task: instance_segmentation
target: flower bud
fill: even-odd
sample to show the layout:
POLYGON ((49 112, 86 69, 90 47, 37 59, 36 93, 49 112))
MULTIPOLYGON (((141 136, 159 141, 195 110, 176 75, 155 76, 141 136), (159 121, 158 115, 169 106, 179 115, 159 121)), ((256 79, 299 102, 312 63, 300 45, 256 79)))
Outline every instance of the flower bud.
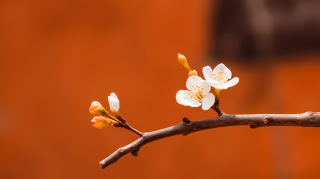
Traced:
POLYGON ((104 115, 109 116, 108 112, 107 112, 99 102, 95 101, 93 101, 89 109, 89 112, 93 115, 104 115))
POLYGON ((90 121, 96 123, 93 126, 99 129, 103 128, 103 127, 112 125, 117 123, 117 122, 105 117, 101 116, 97 116, 95 117, 90 121))
POLYGON ((187 70, 191 71, 191 69, 188 64, 187 61, 186 57, 184 55, 180 54, 178 54, 178 59, 179 63, 181 63, 187 70))
POLYGON ((188 75, 191 76, 198 76, 197 71, 195 70, 191 70, 193 71, 190 71, 188 75))
POLYGON ((109 97, 108 95, 109 106, 110 104, 110 110, 118 115, 119 115, 119 100, 116 95, 115 93, 111 93, 109 97))

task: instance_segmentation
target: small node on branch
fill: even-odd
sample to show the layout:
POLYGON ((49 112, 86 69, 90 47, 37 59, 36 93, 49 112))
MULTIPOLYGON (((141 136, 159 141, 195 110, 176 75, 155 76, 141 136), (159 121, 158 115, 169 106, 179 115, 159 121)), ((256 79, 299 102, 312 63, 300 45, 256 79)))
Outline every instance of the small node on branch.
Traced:
POLYGON ((119 115, 119 118, 118 118, 120 122, 123 122, 121 123, 126 124, 126 120, 119 115))
POLYGON ((113 126, 116 127, 125 127, 120 123, 114 123, 113 126))
POLYGON ((257 128, 259 126, 255 123, 251 123, 253 124, 250 124, 250 128, 253 129, 257 128))
POLYGON ((266 125, 274 122, 275 121, 271 118, 273 117, 266 117, 264 120, 264 124, 266 124, 266 125))
POLYGON ((186 136, 190 133, 187 132, 182 133, 183 136, 186 136))
POLYGON ((310 116, 313 116, 314 112, 310 111, 307 111, 307 114, 308 112, 310 116))
POLYGON ((186 124, 192 123, 191 122, 187 117, 183 117, 183 120, 182 121, 186 124))
POLYGON ((138 156, 138 151, 139 153, 140 148, 138 149, 131 152, 131 153, 134 157, 138 156))

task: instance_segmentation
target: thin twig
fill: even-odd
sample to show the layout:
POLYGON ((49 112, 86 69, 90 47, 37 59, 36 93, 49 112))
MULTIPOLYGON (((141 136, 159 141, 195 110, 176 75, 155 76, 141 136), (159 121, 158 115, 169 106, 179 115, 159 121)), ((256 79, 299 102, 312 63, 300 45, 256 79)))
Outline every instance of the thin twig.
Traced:
POLYGON ((143 133, 135 129, 128 124, 127 124, 123 127, 139 135, 140 137, 143 136, 143 133))
POLYGON ((217 117, 198 121, 191 121, 187 118, 183 120, 180 124, 166 128, 151 132, 144 133, 140 138, 128 145, 120 148, 108 157, 100 162, 101 168, 105 168, 111 164, 116 162, 118 159, 131 152, 136 157, 140 148, 146 144, 157 140, 181 134, 185 136, 191 133, 203 130, 220 127, 234 126, 239 125, 248 125, 252 128, 262 127, 267 126, 291 126, 314 127, 320 127, 320 112, 315 113, 313 112, 305 112, 307 113, 295 114, 260 114, 238 115, 234 115, 224 114, 217 117))

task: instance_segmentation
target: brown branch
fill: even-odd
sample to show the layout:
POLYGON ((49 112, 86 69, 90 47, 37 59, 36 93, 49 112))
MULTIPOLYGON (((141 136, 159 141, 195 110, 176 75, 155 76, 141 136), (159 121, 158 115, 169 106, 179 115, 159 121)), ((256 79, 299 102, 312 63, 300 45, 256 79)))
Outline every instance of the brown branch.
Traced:
POLYGON ((120 148, 108 157, 100 162, 101 168, 105 168, 111 164, 116 162, 118 159, 131 152, 133 156, 137 156, 140 148, 146 144, 150 142, 169 137, 181 134, 185 136, 191 133, 203 130, 208 129, 219 127, 223 127, 241 125, 248 125, 252 128, 262 127, 267 126, 291 126, 314 127, 320 127, 320 112, 315 113, 313 112, 305 112, 307 113, 295 114, 260 114, 238 115, 232 115, 224 114, 217 117, 198 121, 191 121, 186 118, 180 124, 166 128, 151 132, 143 133, 142 137, 124 147, 120 148))

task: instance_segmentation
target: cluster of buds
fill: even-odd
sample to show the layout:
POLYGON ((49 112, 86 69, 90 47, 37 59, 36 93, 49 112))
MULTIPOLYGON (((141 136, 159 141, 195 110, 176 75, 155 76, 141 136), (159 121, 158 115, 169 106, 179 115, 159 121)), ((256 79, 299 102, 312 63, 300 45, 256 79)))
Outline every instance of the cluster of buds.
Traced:
POLYGON ((111 116, 99 102, 95 101, 93 101, 89 109, 89 111, 92 115, 96 116, 90 121, 95 123, 93 126, 99 129, 100 129, 106 126, 114 126, 118 127, 125 126, 126 123, 125 123, 124 119, 122 119, 119 113, 119 101, 115 93, 111 93, 110 97, 109 95, 108 98, 109 103, 110 107, 110 110, 114 113, 116 117, 111 116))
POLYGON ((195 70, 191 71, 191 69, 188 64, 185 56, 178 54, 178 60, 185 68, 189 70, 189 77, 186 84, 188 90, 181 90, 177 92, 176 97, 177 102, 182 105, 194 107, 198 107, 202 105, 203 110, 207 110, 214 105, 219 105, 220 92, 222 89, 226 89, 235 85, 239 82, 239 78, 237 77, 231 79, 232 73, 225 65, 221 63, 213 69, 209 66, 205 66, 203 69, 203 73, 205 80, 198 76, 197 72, 195 70), (215 95, 210 93, 211 87, 215 87, 215 95))

